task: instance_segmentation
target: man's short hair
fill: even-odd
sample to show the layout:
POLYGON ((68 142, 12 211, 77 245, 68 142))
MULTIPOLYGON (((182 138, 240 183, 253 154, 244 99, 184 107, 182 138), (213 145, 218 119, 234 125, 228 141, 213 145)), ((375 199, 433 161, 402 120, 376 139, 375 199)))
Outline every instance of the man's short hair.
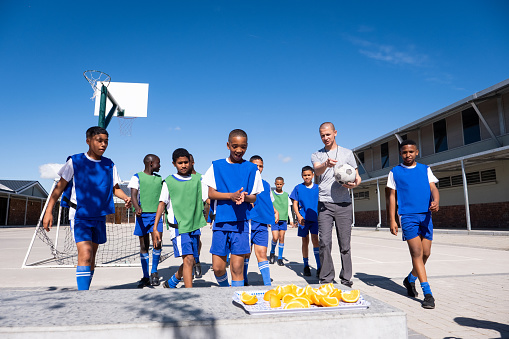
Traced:
POLYGON ((414 141, 410 139, 406 140, 405 140, 400 144, 399 149, 400 151, 402 147, 408 145, 412 145, 417 146, 415 141, 414 141))
POLYGON ((190 162, 190 155, 188 151, 186 149, 182 148, 179 148, 175 150, 172 155, 172 161, 175 162, 176 162, 178 158, 183 157, 187 157, 190 162))
POLYGON ((284 178, 280 176, 279 176, 277 177, 276 177, 275 181, 280 180, 284 182, 284 178))
POLYGON ((144 157, 143 161, 145 165, 146 164, 150 163, 150 162, 155 160, 156 158, 160 158, 157 155, 153 154, 148 154, 144 157))
POLYGON ((95 136, 96 135, 102 134, 106 134, 108 137, 109 135, 105 128, 104 128, 97 126, 92 126, 94 127, 90 127, 86 132, 86 138, 89 139, 95 136))
POLYGON ((261 156, 257 155, 253 155, 250 159, 249 161, 251 162, 255 160, 259 160, 263 162, 263 160, 261 156))
POLYGON ((319 128, 320 129, 324 128, 329 127, 334 131, 335 131, 335 127, 333 123, 331 122, 325 122, 321 124, 319 128))
POLYGON ((310 166, 305 166, 302 168, 302 172, 301 173, 305 172, 306 171, 312 171, 312 173, 314 173, 314 169, 310 166))
POLYGON ((228 140, 229 141, 234 137, 239 137, 246 138, 246 142, 247 140, 247 133, 241 129, 234 129, 229 133, 228 140))

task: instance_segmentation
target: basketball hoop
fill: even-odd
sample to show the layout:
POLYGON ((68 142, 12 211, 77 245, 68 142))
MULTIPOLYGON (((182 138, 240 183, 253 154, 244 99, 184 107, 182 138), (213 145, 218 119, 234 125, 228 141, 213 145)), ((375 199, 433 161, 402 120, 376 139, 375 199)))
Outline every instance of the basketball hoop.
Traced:
POLYGON ((117 118, 119 125, 120 135, 125 136, 131 136, 132 128, 133 123, 136 118, 137 117, 132 117, 118 116, 117 114, 117 118))
POLYGON ((101 92, 101 87, 104 86, 108 87, 110 83, 111 79, 109 75, 103 72, 95 70, 88 70, 83 73, 84 76, 90 84, 93 90, 94 90, 94 95, 90 98, 93 99, 101 92), (101 85, 103 86, 98 86, 98 82, 101 85))

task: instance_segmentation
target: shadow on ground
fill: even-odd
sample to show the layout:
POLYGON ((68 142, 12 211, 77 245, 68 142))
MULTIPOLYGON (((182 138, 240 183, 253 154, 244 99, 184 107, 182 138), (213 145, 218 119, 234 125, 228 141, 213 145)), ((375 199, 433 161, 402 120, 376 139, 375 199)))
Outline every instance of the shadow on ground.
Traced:
MULTIPOLYGON (((479 328, 498 331, 500 334, 500 338, 509 338, 509 325, 501 323, 490 321, 464 317, 457 317, 453 319, 457 323, 462 326, 468 327, 479 328)), ((451 339, 456 337, 446 337, 451 339)))
POLYGON ((387 277, 376 275, 372 275, 360 272, 358 272, 353 276, 360 280, 369 286, 373 286, 387 290, 401 295, 406 296, 409 298, 420 302, 419 299, 407 296, 407 291, 405 287, 401 283, 401 285, 395 282, 391 279, 387 277))

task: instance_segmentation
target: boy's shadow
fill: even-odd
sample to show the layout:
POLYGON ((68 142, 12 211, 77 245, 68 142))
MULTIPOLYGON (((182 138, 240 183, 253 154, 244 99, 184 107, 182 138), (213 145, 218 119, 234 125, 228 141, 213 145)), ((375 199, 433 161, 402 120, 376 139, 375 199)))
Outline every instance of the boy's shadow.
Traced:
POLYGON ((401 285, 395 282, 391 279, 387 277, 376 275, 372 275, 360 272, 357 272, 354 276, 369 286, 374 286, 402 295, 414 300, 418 300, 417 298, 411 297, 407 295, 407 291, 405 287, 401 283, 401 285))
MULTIPOLYGON (((288 261, 285 259, 283 259, 286 268, 291 269, 289 270, 294 271, 296 275, 306 280, 308 284, 318 284, 319 280, 316 276, 316 269, 310 266, 311 270, 311 276, 304 276, 303 271, 304 265, 302 262, 288 261)), ((277 263, 273 264, 277 266, 277 263)))
POLYGON ((462 326, 466 326, 476 328, 480 328, 498 331, 500 334, 500 338, 509 338, 509 325, 497 322, 490 321, 464 317, 457 317, 453 319, 456 323, 462 326))

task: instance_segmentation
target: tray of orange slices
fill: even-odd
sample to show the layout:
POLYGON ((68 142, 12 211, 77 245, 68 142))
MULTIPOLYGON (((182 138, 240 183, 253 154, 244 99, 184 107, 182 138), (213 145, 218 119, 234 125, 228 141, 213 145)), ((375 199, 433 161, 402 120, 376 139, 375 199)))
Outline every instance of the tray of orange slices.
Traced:
POLYGON ((236 291, 233 296, 233 301, 239 304, 250 314, 264 314, 281 313, 304 312, 313 312, 339 310, 348 310, 367 309, 371 304, 364 299, 358 290, 343 291, 334 287, 333 283, 322 285, 318 288, 313 288, 309 285, 303 288, 295 285, 290 285, 278 286, 272 290, 248 291, 236 291))

